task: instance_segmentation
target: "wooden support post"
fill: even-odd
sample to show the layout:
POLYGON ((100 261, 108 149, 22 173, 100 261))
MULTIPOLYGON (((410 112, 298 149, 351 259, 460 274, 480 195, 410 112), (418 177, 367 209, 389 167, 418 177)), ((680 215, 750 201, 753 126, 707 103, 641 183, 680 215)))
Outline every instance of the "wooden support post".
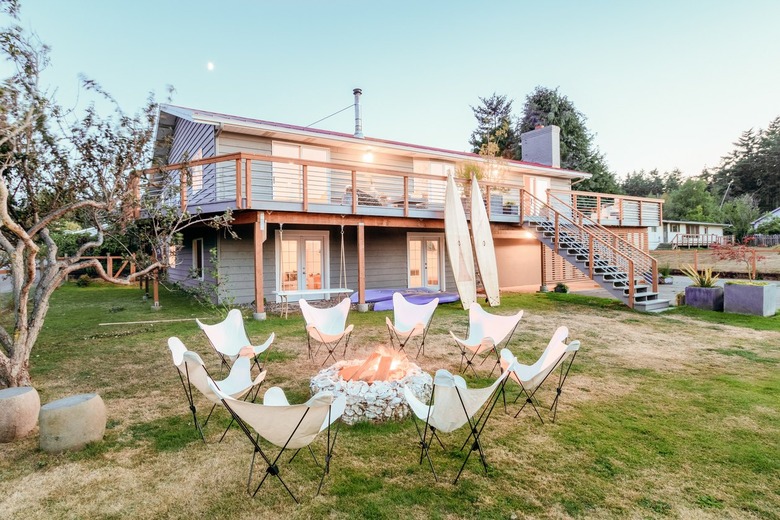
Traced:
POLYGON ((633 260, 629 259, 628 261, 629 293, 629 301, 628 303, 629 307, 633 309, 635 304, 635 283, 634 264, 633 260))
POLYGON ((365 227, 363 222, 359 222, 357 228, 358 264, 358 302, 361 304, 365 304, 365 256, 365 227))
POLYGON ((594 280, 594 242, 592 233, 589 236, 589 253, 588 251, 589 259, 589 276, 591 280, 594 280))
POLYGON ((109 277, 113 277, 113 259, 112 257, 109 253, 106 258, 106 267, 107 273, 109 277))
POLYGON ((559 248, 560 230, 559 214, 560 213, 556 212, 554 218, 554 252, 558 252, 559 248))
POLYGON ((252 207, 252 159, 246 159, 245 164, 246 204, 246 208, 249 209, 252 207))
POLYGON ((186 211, 187 205, 187 177, 186 173, 183 168, 180 172, 180 208, 182 212, 186 211))
POLYGON ((490 185, 486 185, 485 187, 486 201, 486 211, 488 215, 488 220, 491 220, 491 204, 490 189, 490 185))
POLYGON ((302 167, 302 182, 303 212, 309 212, 308 179, 308 166, 304 164, 302 167))
POLYGON ((357 197, 357 172, 354 170, 351 171, 352 193, 352 213, 355 214, 357 213, 358 200, 357 197))
POLYGON ((235 160, 235 167, 236 171, 235 175, 236 185, 236 209, 243 209, 243 203, 241 167, 241 158, 235 160))
POLYGON ((546 277, 547 279, 545 256, 545 247, 544 243, 540 242, 541 274, 541 279, 540 292, 548 292, 547 286, 547 282, 546 277))
POLYGON ((263 278, 264 274, 263 269, 263 243, 265 239, 265 223, 262 218, 263 214, 258 212, 258 216, 254 226, 254 286, 255 308, 255 318, 260 320, 265 319, 266 315, 264 305, 264 301, 263 278))
POLYGON ((159 285, 158 278, 159 270, 154 272, 153 285, 153 309, 160 309, 159 292, 159 285))
POLYGON ((408 176, 403 176, 403 183, 404 193, 403 197, 404 211, 404 216, 407 217, 409 216, 409 195, 408 176))

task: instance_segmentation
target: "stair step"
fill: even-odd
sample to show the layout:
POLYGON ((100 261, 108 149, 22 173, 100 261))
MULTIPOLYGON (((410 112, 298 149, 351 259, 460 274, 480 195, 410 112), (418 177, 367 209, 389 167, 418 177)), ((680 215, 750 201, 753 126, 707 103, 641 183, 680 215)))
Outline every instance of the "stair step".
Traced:
POLYGON ((648 312, 661 312, 670 308, 670 300, 660 300, 656 299, 648 301, 635 302, 634 309, 639 311, 648 312))

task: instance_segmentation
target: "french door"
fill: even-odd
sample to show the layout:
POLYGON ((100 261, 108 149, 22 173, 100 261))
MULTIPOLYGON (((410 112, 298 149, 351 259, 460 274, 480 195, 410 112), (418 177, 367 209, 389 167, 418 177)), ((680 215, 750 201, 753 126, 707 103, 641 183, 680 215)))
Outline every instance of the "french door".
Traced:
POLYGON ((407 238, 408 264, 408 287, 423 287, 438 291, 443 290, 443 259, 442 250, 443 238, 439 235, 426 235, 410 233, 407 238))
POLYGON ((277 231, 276 237, 277 255, 277 284, 278 290, 286 291, 311 290, 329 288, 327 267, 328 253, 328 231, 285 231, 281 233, 277 231))

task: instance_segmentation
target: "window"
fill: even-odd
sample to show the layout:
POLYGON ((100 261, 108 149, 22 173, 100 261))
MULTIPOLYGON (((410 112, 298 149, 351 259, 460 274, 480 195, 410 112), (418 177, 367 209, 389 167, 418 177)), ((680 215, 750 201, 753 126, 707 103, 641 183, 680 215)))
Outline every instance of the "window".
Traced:
MULTIPOLYGON (((191 167, 191 190, 193 194, 203 188, 203 165, 199 165, 191 167)), ((203 158, 203 151, 201 147, 191 158, 190 161, 195 161, 199 160, 203 158)))
POLYGON ((675 233, 679 233, 680 229, 680 225, 678 224, 669 224, 670 230, 670 232, 675 233))
POLYGON ((203 238, 193 239, 192 246, 192 269, 193 277, 203 281, 204 278, 204 255, 203 238))
POLYGON ((700 234, 700 226, 698 225, 693 225, 689 224, 687 233, 690 234, 700 234))

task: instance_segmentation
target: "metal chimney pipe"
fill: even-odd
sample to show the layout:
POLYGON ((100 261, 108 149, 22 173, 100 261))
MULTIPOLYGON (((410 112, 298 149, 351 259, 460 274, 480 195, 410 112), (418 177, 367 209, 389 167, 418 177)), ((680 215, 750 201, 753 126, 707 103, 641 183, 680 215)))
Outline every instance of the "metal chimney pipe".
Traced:
POLYGON ((358 138, 362 138, 364 137, 362 125, 362 112, 360 102, 360 97, 363 91, 359 88, 355 88, 353 91, 354 97, 355 119, 355 129, 354 136, 358 138))

